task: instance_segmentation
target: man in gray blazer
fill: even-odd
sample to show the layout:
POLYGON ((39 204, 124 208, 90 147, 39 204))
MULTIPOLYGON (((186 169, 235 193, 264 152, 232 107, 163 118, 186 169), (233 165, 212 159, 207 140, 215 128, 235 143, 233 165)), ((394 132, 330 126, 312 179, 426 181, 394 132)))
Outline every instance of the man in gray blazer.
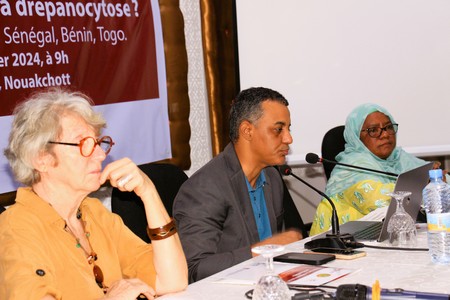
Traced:
POLYGON ((250 88, 238 94, 232 105, 230 115, 230 137, 231 141, 221 153, 200 169, 183 184, 174 200, 173 213, 188 263, 189 271, 189 281, 193 282, 232 266, 252 257, 251 247, 266 244, 287 244, 303 238, 298 230, 289 230, 282 232, 284 212, 283 207, 283 184, 279 173, 272 166, 284 164, 292 139, 290 132, 290 113, 288 109, 288 101, 278 92, 265 88, 250 88))

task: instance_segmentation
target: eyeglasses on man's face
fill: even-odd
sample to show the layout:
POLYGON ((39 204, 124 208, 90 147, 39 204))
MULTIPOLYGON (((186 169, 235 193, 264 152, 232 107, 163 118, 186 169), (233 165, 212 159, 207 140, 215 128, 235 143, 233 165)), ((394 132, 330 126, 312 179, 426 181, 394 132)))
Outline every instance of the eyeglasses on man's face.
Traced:
POLYGON ((370 127, 366 129, 361 130, 361 132, 367 132, 368 135, 373 138, 378 138, 382 135, 383 131, 385 131, 390 135, 394 135, 397 133, 398 129, 398 124, 389 124, 383 127, 370 127))
POLYGON ((87 157, 91 156, 95 149, 97 145, 101 147, 105 154, 108 154, 111 150, 112 146, 115 144, 110 136, 104 136, 97 139, 89 136, 82 139, 81 139, 79 143, 71 143, 63 142, 49 141, 50 144, 56 144, 72 146, 77 146, 80 148, 80 152, 82 156, 87 157))

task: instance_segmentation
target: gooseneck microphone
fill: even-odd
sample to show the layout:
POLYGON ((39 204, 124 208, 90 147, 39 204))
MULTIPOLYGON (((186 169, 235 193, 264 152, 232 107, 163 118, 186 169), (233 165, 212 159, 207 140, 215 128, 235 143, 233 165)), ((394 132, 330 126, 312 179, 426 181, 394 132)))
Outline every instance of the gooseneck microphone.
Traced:
MULTIPOLYGON (((378 299, 421 299, 446 300, 450 299, 450 295, 446 294, 423 292, 413 291, 409 291, 397 288, 395 289, 380 289, 378 295, 380 298, 378 299)), ((359 300, 374 299, 374 294, 371 287, 359 284, 344 284, 337 287, 336 295, 336 299, 359 300)))
POLYGON ((341 163, 336 161, 330 160, 324 158, 320 158, 317 154, 313 153, 308 153, 306 156, 306 161, 311 164, 316 164, 317 162, 321 162, 321 163, 325 162, 333 164, 345 166, 351 168, 363 170, 371 172, 383 174, 388 176, 397 177, 398 177, 398 174, 372 169, 367 168, 358 166, 341 163))
POLYGON ((326 238, 321 238, 315 239, 305 243, 305 248, 310 249, 317 252, 324 251, 334 253, 348 253, 353 251, 353 249, 347 245, 353 244, 354 245, 356 241, 352 235, 346 233, 341 235, 339 228, 339 222, 337 214, 337 211, 333 202, 327 195, 311 185, 293 173, 291 167, 287 165, 282 165, 278 167, 280 173, 285 176, 291 175, 292 176, 319 194, 329 202, 332 208, 332 216, 331 220, 332 234, 326 234, 326 238))
POLYGON ((292 174, 292 169, 290 166, 286 165, 282 165, 278 167, 281 174, 286 176, 290 175, 292 176, 301 182, 306 185, 324 198, 327 199, 332 208, 332 220, 331 218, 332 234, 335 235, 339 235, 340 233, 337 211, 333 202, 327 195, 314 187, 293 173, 292 174))

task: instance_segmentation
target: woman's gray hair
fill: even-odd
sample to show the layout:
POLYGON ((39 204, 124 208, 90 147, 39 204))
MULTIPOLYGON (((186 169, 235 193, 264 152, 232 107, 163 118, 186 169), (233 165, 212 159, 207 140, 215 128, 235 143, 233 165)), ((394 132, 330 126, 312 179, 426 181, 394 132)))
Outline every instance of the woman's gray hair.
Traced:
POLYGON ((36 92, 14 109, 14 118, 10 134, 8 147, 3 151, 8 160, 16 180, 25 185, 30 186, 40 181, 40 174, 33 166, 33 161, 39 154, 48 153, 53 154, 53 145, 48 142, 56 140, 62 134, 61 121, 61 117, 69 115, 74 115, 80 117, 99 135, 104 127, 106 127, 106 122, 100 113, 94 112, 92 107, 93 101, 87 96, 79 92, 71 92, 58 87, 54 87, 44 91, 36 92))

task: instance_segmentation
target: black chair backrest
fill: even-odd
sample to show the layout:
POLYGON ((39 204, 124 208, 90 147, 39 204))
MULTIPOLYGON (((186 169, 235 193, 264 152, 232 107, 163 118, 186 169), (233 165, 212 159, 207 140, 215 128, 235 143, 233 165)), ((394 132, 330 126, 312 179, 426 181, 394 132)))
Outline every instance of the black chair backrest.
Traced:
MULTIPOLYGON (((322 141, 321 152, 323 158, 330 160, 335 161, 336 156, 345 149, 344 131, 345 127, 344 125, 340 125, 329 130, 324 136, 322 141)), ((332 171, 335 166, 335 164, 323 162, 324 169, 327 180, 329 179, 332 171)))
POLYGON ((12 205, 15 203, 16 193, 16 191, 10 191, 12 192, 8 192, 0 194, 0 212, 1 214, 4 210, 5 212, 5 207, 12 205))
MULTIPOLYGON (((177 166, 170 164, 164 164, 150 163, 148 164, 139 165, 139 167, 153 182, 170 216, 172 216, 173 201, 181 186, 189 177, 177 166)), ((122 192, 115 188, 114 188, 112 193, 111 202, 111 206, 112 212, 116 213, 121 216, 125 224, 138 236, 146 242, 151 242, 146 233, 147 221, 143 204, 140 198, 133 192, 122 192)))

